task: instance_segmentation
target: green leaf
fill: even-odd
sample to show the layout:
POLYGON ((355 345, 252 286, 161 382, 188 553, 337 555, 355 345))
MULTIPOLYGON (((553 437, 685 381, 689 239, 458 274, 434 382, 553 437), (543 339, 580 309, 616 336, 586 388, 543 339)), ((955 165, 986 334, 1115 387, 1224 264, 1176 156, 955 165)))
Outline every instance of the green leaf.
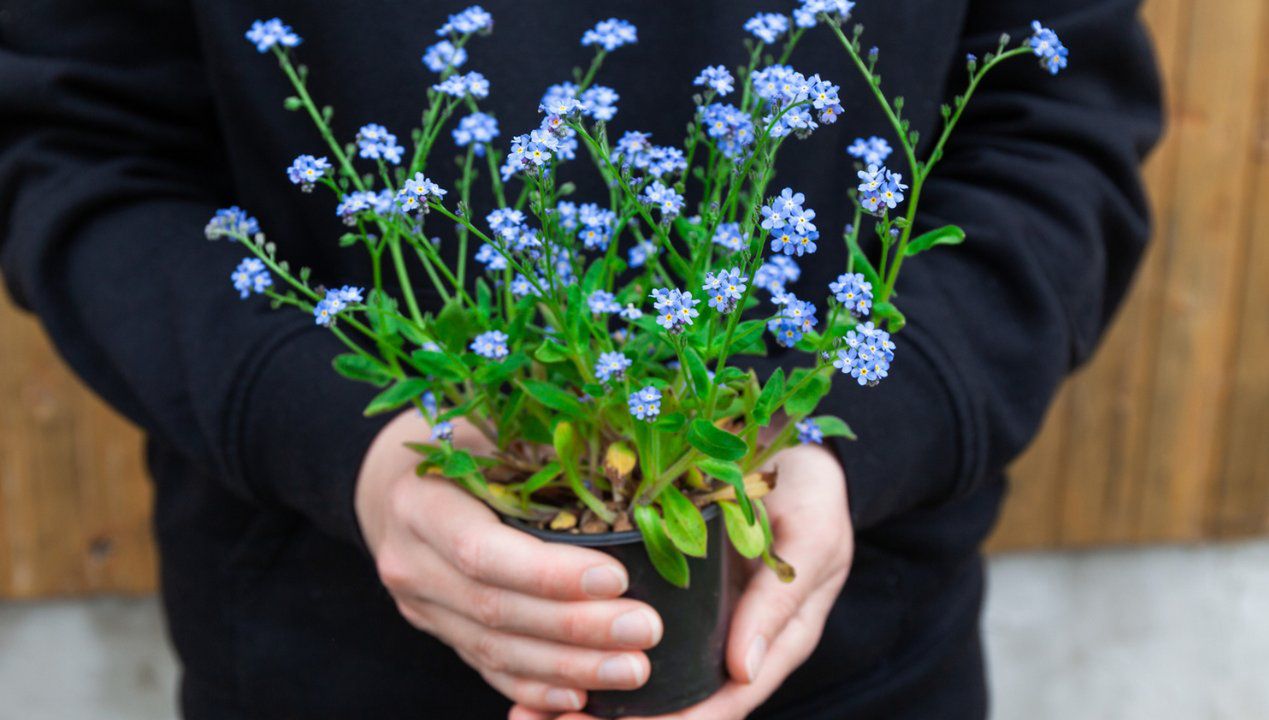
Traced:
POLYGON ((581 402, 573 395, 554 384, 537 380, 528 379, 520 381, 529 396, 544 406, 558 411, 570 416, 579 418, 585 416, 585 409, 581 402))
POLYGON ((477 308, 477 312, 483 323, 488 323, 490 316, 492 305, 492 293, 490 287, 484 278, 478 278, 476 282, 477 308))
POLYGON ((449 455, 442 466, 441 471, 445 477, 456 479, 463 478, 479 472, 479 468, 472 456, 467 451, 457 450, 449 455))
POLYGON ((435 339, 438 343, 451 350, 457 352, 466 347, 468 338, 475 335, 470 319, 463 305, 458 300, 453 300, 441 310, 433 324, 435 339))
POLYGON ((363 412, 365 416, 371 416, 401 408, 422 395, 431 386, 428 381, 418 378, 409 378, 397 382, 373 398, 363 412))
POLYGON ((695 348, 688 346, 683 353, 683 357, 686 371, 697 396, 703 399, 709 394, 710 380, 707 368, 700 355, 695 348))
POLYGON ((745 441, 733 434, 717 427, 705 420, 697 418, 689 425, 687 438, 689 443, 698 450, 712 457, 729 461, 736 461, 746 456, 749 449, 745 441))
POLYGON ((411 353, 411 359, 416 366, 424 372, 436 378, 453 381, 463 379, 466 375, 468 369, 450 355, 440 352, 420 349, 411 353))
POLYGON ((492 363, 483 367, 474 374, 473 378, 477 383, 489 385, 497 385, 505 381, 530 362, 528 356, 518 350, 499 363, 492 363))
MULTIPOLYGON (((729 351, 729 355, 745 354, 761 354, 765 349, 765 343, 762 338, 765 327, 764 321, 758 320, 741 321, 734 332, 731 345, 729 351)), ((725 333, 719 333, 715 338, 709 349, 709 356, 714 357, 720 354, 726 340, 725 333)))
POLYGON ((857 438, 855 434, 846 422, 837 417, 829 415, 823 415, 813 419, 819 428, 824 437, 844 437, 851 440, 856 440, 857 438))
POLYGON ((740 507, 734 502, 723 500, 718 503, 723 515, 725 527, 733 545, 739 554, 746 558, 756 558, 761 555, 766 547, 766 542, 761 524, 747 520, 740 507))
POLYGON ((850 254, 853 270, 864 275, 867 280, 871 283, 875 291, 880 291, 882 284, 877 271, 858 244, 857 240, 847 235, 847 242, 850 254))
POLYGON ((359 242, 360 236, 354 233, 345 233, 339 238, 339 247, 349 247, 359 242))
POLYGON ((357 381, 365 382, 382 387, 393 379, 392 373, 384 366, 377 361, 359 354, 347 353, 335 357, 331 363, 337 373, 346 378, 357 381))
POLYGON ((755 404, 752 414, 754 421, 763 427, 769 424, 773 414, 777 408, 776 405, 783 396, 785 391, 785 374, 783 368, 777 368, 772 374, 763 388, 755 404))
POLYGON ((576 430, 570 422, 560 422, 554 427, 552 444, 562 465, 567 466, 575 464, 580 452, 579 443, 576 430))
POLYGON ((963 229, 954 225, 948 225, 928 232, 909 240, 904 252, 905 256, 913 256, 930 249, 937 245, 955 245, 963 243, 966 239, 966 235, 963 229))
POLYGON ((670 433, 678 433, 686 423, 687 419, 683 413, 674 412, 663 415, 654 423, 654 427, 670 433))
POLYGON ((755 501, 758 511, 758 515, 764 538, 765 548, 762 554, 764 563, 775 572, 778 578, 785 583, 790 583, 795 579, 796 573, 794 568, 775 553, 773 549, 774 541, 768 514, 763 503, 759 501, 755 501))
POLYGON ((793 419, 798 419, 804 417, 814 411, 823 397, 827 394, 831 387, 831 381, 819 373, 812 375, 785 404, 786 413, 793 419))
POLYGON ((644 544, 650 560, 661 576, 670 583, 681 588, 687 588, 690 581, 690 574, 686 558, 675 546, 666 533, 662 519, 653 507, 645 505, 637 505, 633 512, 635 523, 643 536, 644 544))
POLYGON ((889 332, 894 333, 902 329, 906 324, 906 318, 895 306, 888 302, 875 302, 873 309, 873 316, 887 324, 889 332))
POLYGON ((745 488, 743 472, 737 463, 717 460, 709 457, 697 463, 697 467, 705 474, 728 484, 735 490, 740 508, 747 521, 752 523, 754 518, 753 506, 745 488))
POLYGON ((521 497, 527 502, 528 498, 535 492, 541 489, 547 485, 560 475, 562 471, 561 465, 556 462, 551 462, 528 478, 523 484, 520 489, 521 497))
POLYGON ((534 357, 539 361, 545 364, 550 364, 562 362, 568 359, 568 351, 561 345, 553 340, 545 340, 537 349, 534 353, 534 357))
POLYGON ((676 547, 685 554, 697 557, 705 557, 707 546, 707 527, 699 509, 676 487, 669 485, 664 488, 657 499, 663 511, 666 532, 676 547))

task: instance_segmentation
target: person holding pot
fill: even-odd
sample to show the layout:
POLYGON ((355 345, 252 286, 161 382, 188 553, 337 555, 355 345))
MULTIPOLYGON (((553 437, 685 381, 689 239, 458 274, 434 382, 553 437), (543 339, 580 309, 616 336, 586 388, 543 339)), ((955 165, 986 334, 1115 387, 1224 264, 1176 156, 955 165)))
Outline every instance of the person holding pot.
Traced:
MULTIPOLYGON (((183 670, 179 704, 186 718, 580 718, 589 691, 635 689, 649 680, 646 651, 662 640, 664 622, 651 607, 622 597, 630 582, 625 567, 598 551, 542 542, 502 524, 490 510, 445 479, 415 476, 416 455, 401 444, 430 434, 421 416, 363 419, 369 393, 330 372, 338 341, 295 316, 241 312, 223 286, 238 256, 227 246, 189 241, 229 196, 251 197, 280 251, 324 277, 365 278, 370 269, 319 239, 339 229, 271 180, 310 140, 302 117, 259 112, 282 96, 281 79, 248 70, 241 29, 264 10, 241 0, 104 4, 77 0, 41 0, 0 6, 0 261, 9 293, 38 316, 68 363, 104 398, 148 432, 164 607, 183 670)), ((1073 51, 1064 82, 1037 85, 1031 68, 1004 68, 985 83, 925 193, 926 214, 962 226, 971 238, 961 252, 932 254, 898 284, 910 327, 898 339, 902 373, 876 389, 835 389, 826 409, 851 421, 866 443, 795 447, 776 456, 780 485, 766 498, 779 550, 799 574, 789 585, 762 567, 744 573, 725 651, 730 681, 715 695, 672 717, 685 720, 985 717, 987 691, 978 622, 983 592, 982 542, 993 526, 1005 488, 1004 467, 1032 437, 1061 378, 1089 356, 1129 284, 1149 231, 1138 167, 1161 129, 1158 79, 1134 0, 892 0, 860 2, 853 15, 883 49, 887 88, 911 99, 904 115, 924 138, 936 135, 940 103, 963 87, 965 55, 993 49, 1003 31, 1020 38, 1040 15, 1073 51)), ((621 15, 639 27, 639 42, 604 71, 623 96, 622 123, 675 139, 691 110, 665 100, 689 97, 699 68, 736 61, 738 29, 768 2, 704 0, 690 4, 563 0, 532 4, 493 0, 484 6, 508 23, 482 53, 481 69, 499 91, 498 112, 511 127, 529 126, 544 85, 568 74, 577 37, 598 17, 621 15)), ((350 112, 347 129, 377 118, 390 127, 413 127, 421 83, 412 73, 426 32, 456 9, 447 3, 293 1, 284 11, 314 41, 315 94, 350 112)), ((862 105, 779 166, 820 199, 820 223, 840 228, 849 218, 854 172, 846 145, 885 126, 862 105)), ((845 97, 868 92, 828 36, 807 39, 791 62, 837 74, 845 97)), ((825 248, 799 282, 824 287, 846 264, 841 248, 825 248)), ((456 422, 454 445, 478 450, 484 437, 456 422)), ((761 372, 782 364, 774 351, 761 372)))

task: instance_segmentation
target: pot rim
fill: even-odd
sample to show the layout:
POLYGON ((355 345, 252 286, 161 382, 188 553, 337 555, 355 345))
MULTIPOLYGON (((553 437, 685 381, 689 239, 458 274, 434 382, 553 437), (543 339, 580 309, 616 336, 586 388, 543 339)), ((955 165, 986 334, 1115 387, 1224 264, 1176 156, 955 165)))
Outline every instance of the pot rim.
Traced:
MULTIPOLYGON (((620 545, 639 544, 643 542, 642 533, 636 529, 627 531, 592 534, 571 533, 537 528, 517 518, 503 516, 503 521, 512 526, 544 541, 584 547, 604 547, 620 545)), ((702 514, 707 523, 719 514, 720 510, 716 502, 701 509, 702 514)))

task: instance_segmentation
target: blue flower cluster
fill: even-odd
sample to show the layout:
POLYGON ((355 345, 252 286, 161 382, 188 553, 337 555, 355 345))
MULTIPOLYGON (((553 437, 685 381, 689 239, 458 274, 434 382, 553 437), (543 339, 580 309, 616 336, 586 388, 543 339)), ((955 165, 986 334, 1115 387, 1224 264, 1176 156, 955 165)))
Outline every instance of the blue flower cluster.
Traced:
POLYGON ((427 48, 422 58, 423 64, 431 71, 438 74, 442 74, 450 70, 455 70, 464 65, 468 57, 466 50, 462 47, 456 46, 448 40, 443 40, 427 48))
POLYGON ((244 258, 231 274, 232 285, 239 292, 242 299, 248 298, 252 293, 261 294, 273 284, 272 277, 261 260, 257 258, 244 258))
POLYGON ((433 427, 431 435, 432 439, 441 442, 448 442, 452 441, 454 433, 454 427, 451 421, 440 421, 433 427))
POLYGON ((602 315, 615 314, 621 311, 622 307, 617 301, 613 293, 603 290, 596 290, 589 297, 587 301, 588 306, 591 312, 596 315, 602 315))
POLYGON ((656 322, 671 335, 681 334, 685 329, 693 324, 695 318, 699 316, 699 311, 694 308, 700 302, 693 298, 691 292, 683 292, 677 289, 668 289, 658 288, 652 290, 651 295, 658 316, 656 322))
POLYGON ((301 190, 306 193, 312 192, 315 183, 326 175, 331 169, 331 165, 326 157, 317 158, 311 155, 304 154, 296 157, 291 166, 287 170, 287 176, 292 183, 300 186, 301 190))
POLYGON ((655 386, 647 386, 629 396, 628 403, 630 412, 636 419, 651 422, 655 420, 660 413, 662 394, 655 386))
POLYGON ((734 79, 731 73, 722 65, 705 67, 694 80, 694 85, 706 87, 720 97, 730 94, 734 89, 734 79))
POLYGON ((789 17, 775 13, 759 13, 746 21, 743 27, 746 31, 752 34, 765 44, 775 44, 789 29, 789 17))
POLYGON ((904 192, 909 188, 902 183, 902 174, 892 172, 883 166, 871 165, 857 173, 860 180, 858 187, 860 204, 867 212, 879 215, 896 208, 905 198, 904 192))
POLYGON ((635 268, 643 267, 646 263, 648 258, 655 255, 657 251, 656 245, 648 240, 641 240, 631 247, 628 252, 628 267, 635 268))
POLYGON ((421 213, 426 213, 428 207, 427 202, 432 199, 438 200, 448 192, 443 189, 419 172, 412 178, 406 181, 397 194, 395 199, 401 210, 408 213, 417 211, 421 213))
POLYGON ((646 187, 642 199, 646 203, 658 209, 661 213, 662 221, 667 223, 680 214, 686 199, 672 187, 667 186, 659 181, 655 181, 646 187))
POLYGON ((290 48, 298 46, 303 40, 292 29, 289 25, 285 25, 280 19, 276 17, 266 21, 256 20, 245 34, 246 39, 255 45, 258 52, 263 53, 276 46, 290 48))
POLYGON ((745 244, 744 239, 741 233, 741 228, 739 222, 731 222, 729 223, 720 223, 715 232, 712 239, 713 243, 733 252, 738 252, 745 248, 745 244))
POLYGON ((754 282, 755 286, 761 288, 774 295, 784 294, 787 284, 796 282, 800 276, 800 268, 792 258, 782 255, 778 255, 770 258, 761 265, 755 273, 754 282))
POLYGON ((868 322, 848 332, 845 338, 846 347, 838 349, 837 358, 833 363, 836 368, 856 379, 861 386, 874 386, 887 376, 890 366, 893 361, 895 345, 891 340, 889 332, 874 327, 873 322, 868 322))
POLYGON ((772 239, 771 250, 775 252, 798 256, 814 253, 817 248, 815 241, 820 237, 814 222, 816 215, 815 211, 804 207, 805 196, 786 187, 770 204, 762 207, 762 227, 770 232, 772 239))
POLYGON ((836 281, 829 284, 829 289, 836 299, 840 303, 853 315, 860 318, 869 317, 874 299, 872 285, 868 282, 863 274, 853 273, 839 275, 836 281))
POLYGON ((627 21, 615 18, 611 18, 596 24, 593 28, 586 31, 581 40, 582 46, 599 46, 606 52, 610 52, 620 47, 637 42, 637 28, 627 21))
POLYGON ((817 23, 818 15, 824 12, 840 22, 848 20, 855 4, 852 0, 802 0, 802 5, 792 11, 795 22, 799 27, 806 28, 814 27, 817 23))
POLYGON ((768 321, 768 329, 775 337, 778 344, 785 347, 793 347, 800 341, 805 333, 813 330, 817 323, 817 310, 814 304, 800 300, 790 294, 784 293, 776 301, 780 306, 780 312, 768 321))
POLYGON ((509 354, 508 345, 508 337, 504 332, 494 330, 482 333, 476 336, 470 345, 470 349, 479 356, 489 359, 498 360, 505 358, 509 354))
POLYGON ((355 225, 359 215, 368 212, 373 212, 383 216, 387 215, 392 212, 394 197, 390 190, 385 189, 378 192, 370 191, 355 191, 343 196, 336 208, 336 215, 347 225, 351 226, 355 225))
POLYGON ((346 309, 351 305, 363 302, 364 298, 364 289, 351 286, 344 286, 337 289, 327 290, 324 297, 315 306, 313 311, 315 323, 322 326, 331 326, 339 313, 346 309))
POLYGON ((455 35, 468 35, 476 33, 490 33, 493 28, 493 16, 477 4, 468 8, 456 14, 450 15, 447 22, 435 32, 438 36, 455 35))
POLYGON ((580 206, 568 201, 563 201, 557 204, 556 211, 561 229, 565 230, 570 236, 576 233, 586 249, 593 250, 606 251, 616 219, 615 213, 594 203, 586 203, 580 206))
POLYGON ((610 381, 618 382, 623 379, 626 371, 632 364, 631 360, 620 352, 605 352, 600 355, 594 367, 594 372, 597 380, 602 383, 606 383, 610 381))
POLYGON ((716 272, 706 272, 703 288, 710 299, 708 305, 721 314, 727 314, 733 311, 741 299, 747 287, 748 277, 742 274, 740 268, 732 268, 716 272))
POLYGON ((867 138, 858 138, 847 148, 847 152, 850 156, 860 160, 867 166, 882 166, 889 157, 893 151, 887 140, 878 136, 874 136, 867 138))
POLYGON ((231 236, 240 236, 251 238, 260 232, 259 222, 237 206, 233 206, 217 210, 204 229, 204 235, 209 240, 216 240, 222 237, 231 236))
POLYGON ((483 74, 474 71, 463 74, 453 74, 441 82, 432 86, 433 90, 445 95, 460 99, 469 97, 477 99, 483 99, 488 97, 490 87, 489 82, 483 74))
POLYGON ((1026 41, 1040 61, 1041 66, 1053 75, 1056 75, 1068 66, 1069 51, 1063 44, 1056 33, 1052 30, 1043 26, 1039 21, 1032 21, 1033 35, 1026 41))
POLYGON ((671 146, 658 146, 651 143, 649 133, 636 131, 626 131, 618 141, 612 153, 612 159, 615 163, 658 179, 662 179, 684 172, 687 168, 686 159, 682 150, 671 146))
POLYGON ((813 420, 808 418, 800 421, 796 425, 799 441, 803 444, 823 444, 823 434, 818 424, 813 420))
POLYGON ((720 152, 731 160, 736 160, 746 155, 755 138, 754 128, 750 115, 731 104, 714 103, 701 108, 701 124, 708 136, 713 139, 720 152))
POLYGON ((755 93, 771 106, 770 112, 763 120, 764 125, 771 126, 771 136, 784 137, 792 133, 804 138, 820 126, 816 121, 826 124, 834 124, 844 111, 840 101, 840 87, 816 75, 808 77, 786 65, 772 65, 754 73, 752 80, 755 93), (792 104, 796 107, 782 112, 792 104))
POLYGON ((475 155, 481 157, 485 155, 487 145, 500 135, 499 127, 496 119, 491 115, 480 112, 476 112, 462 118, 451 133, 457 147, 466 147, 473 144, 475 155))
POLYGON ((404 147, 398 144, 396 135, 390 132, 382 125, 371 123, 361 127, 355 136, 360 158, 375 160, 382 160, 395 165, 401 163, 404 147))

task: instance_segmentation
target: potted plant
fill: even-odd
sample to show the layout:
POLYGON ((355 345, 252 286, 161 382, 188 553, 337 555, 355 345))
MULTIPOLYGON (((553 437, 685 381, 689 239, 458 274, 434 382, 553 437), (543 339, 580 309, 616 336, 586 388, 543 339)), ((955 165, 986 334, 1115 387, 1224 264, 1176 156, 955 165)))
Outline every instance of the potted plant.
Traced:
POLYGON ((239 242, 250 252, 232 276, 243 299, 258 294, 311 315, 348 347, 332 361, 338 374, 383 388, 364 411, 374 415, 413 406, 432 424, 432 437, 418 439, 419 472, 448 476, 523 530, 549 540, 598 547, 619 558, 631 572, 630 595, 654 604, 666 622, 665 640, 649 654, 653 669, 649 683, 637 692, 591 692, 588 711, 602 716, 661 714, 687 705, 715 691, 724 679, 722 652, 727 623, 722 540, 791 581, 795 570, 777 556, 762 498, 778 480, 762 468, 775 453, 796 443, 855 437, 841 418, 813 415, 839 373, 864 386, 888 377, 896 333, 906 322, 892 300, 905 259, 966 237, 956 226, 915 233, 920 194, 975 89, 993 66, 1032 53, 1054 74, 1065 65, 1066 51, 1053 33, 1036 22, 1034 35, 1015 48, 1005 36, 993 53, 968 60, 967 90, 943 109, 944 127, 922 162, 900 98, 891 99, 881 90, 877 50, 861 50, 861 27, 843 31, 854 3, 844 0, 804 0, 791 16, 763 12, 746 22, 748 63, 734 74, 721 65, 701 70, 684 146, 657 145, 645 132, 610 133, 618 95, 598 82, 607 55, 638 39, 635 27, 619 19, 600 21, 580 41, 595 50, 588 67, 545 93, 541 124, 500 148, 497 120, 481 109, 490 85, 478 72, 462 72, 470 42, 492 31, 492 18, 477 6, 451 16, 423 61, 438 76, 408 150, 382 125, 366 124, 349 144, 337 140, 329 108, 320 108, 308 92, 308 69, 294 60, 300 37, 278 19, 256 22, 246 34, 259 51, 272 53, 295 90, 284 107, 309 114, 329 154, 298 156, 286 175, 306 193, 321 185, 333 192, 347 231, 337 242, 370 254, 372 286, 323 288, 303 268, 294 271, 241 208, 219 210, 205 235, 239 242), (859 160, 853 221, 841 236, 850 259, 820 307, 787 289, 799 276, 795 259, 811 254, 829 237, 803 193, 770 185, 778 151, 842 114, 838 86, 818 75, 805 76, 786 65, 803 34, 818 26, 835 35, 891 124, 908 177, 885 166, 893 150, 883 138, 860 139, 848 151, 859 160), (802 365, 760 378, 744 360, 765 353, 769 341, 801 353, 802 365), (605 185, 606 197, 573 199, 569 160, 588 157, 605 185), (453 421, 460 417, 479 429, 496 449, 480 456, 452 444, 453 421), (459 149, 459 178, 446 189, 425 174, 433 153, 459 149), (440 307, 422 307, 413 289, 419 276, 433 285, 440 307), (458 260, 446 263, 431 233, 452 233, 458 260), (483 174, 493 203, 480 209, 475 187, 483 174), (875 233, 878 251, 870 257, 860 245, 865 233, 875 233))

